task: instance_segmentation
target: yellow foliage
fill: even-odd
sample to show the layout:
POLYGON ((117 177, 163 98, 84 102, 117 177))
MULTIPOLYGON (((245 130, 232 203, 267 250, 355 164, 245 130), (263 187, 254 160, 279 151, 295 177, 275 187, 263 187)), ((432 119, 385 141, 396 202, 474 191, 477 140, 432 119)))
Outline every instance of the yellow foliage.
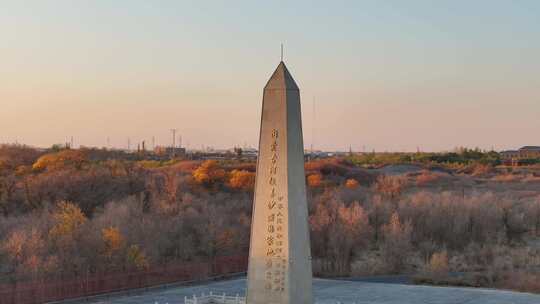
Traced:
POLYGON ((141 160, 143 161, 138 161, 137 164, 142 167, 148 169, 153 169, 158 168, 162 166, 162 164, 160 161, 150 160, 141 160))
POLYGON ((124 239, 120 232, 118 228, 113 227, 110 227, 102 229, 102 238, 105 244, 106 255, 111 256, 116 252, 122 248, 124 241, 124 239))
POLYGON ((346 187, 350 189, 355 189, 359 187, 359 182, 354 179, 348 179, 345 184, 346 187))
POLYGON ((200 184, 210 184, 224 179, 225 175, 225 170, 219 167, 217 161, 213 160, 207 160, 200 165, 193 173, 193 176, 196 182, 200 184))
POLYGON ((67 149, 54 153, 50 153, 42 156, 33 164, 32 169, 37 171, 41 171, 46 169, 51 170, 60 169, 66 167, 73 167, 77 169, 81 169, 83 165, 87 160, 85 153, 79 150, 73 150, 67 149))
POLYGON ((85 223, 87 219, 79 207, 71 203, 67 202, 61 202, 57 204, 57 211, 53 214, 54 224, 48 234, 53 238, 55 238, 64 236, 71 235, 81 226, 85 223))
POLYGON ((128 248, 127 255, 127 260, 128 264, 135 266, 138 269, 146 269, 149 267, 149 263, 146 256, 142 250, 140 249, 138 245, 133 245, 128 248))
POLYGON ((431 258, 429 264, 429 271, 436 274, 443 274, 448 272, 449 268, 448 255, 446 251, 443 251, 438 253, 434 253, 431 258))
POLYGON ((229 183, 230 187, 237 189, 244 189, 246 190, 253 189, 255 182, 255 173, 244 170, 233 170, 230 175, 229 183))

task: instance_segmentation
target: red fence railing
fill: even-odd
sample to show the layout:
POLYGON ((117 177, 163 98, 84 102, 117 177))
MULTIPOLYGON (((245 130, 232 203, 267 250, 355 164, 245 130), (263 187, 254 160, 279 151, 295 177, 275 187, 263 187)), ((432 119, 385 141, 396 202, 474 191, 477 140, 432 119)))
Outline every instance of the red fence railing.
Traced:
POLYGON ((192 262, 177 264, 171 264, 154 267, 148 270, 134 272, 110 274, 81 276, 67 280, 55 281, 44 280, 9 284, 0 284, 0 304, 36 304, 73 298, 83 297, 120 291, 155 286, 176 282, 181 282, 202 280, 217 276, 247 271, 247 257, 239 256, 232 257, 219 257, 210 262, 192 262))

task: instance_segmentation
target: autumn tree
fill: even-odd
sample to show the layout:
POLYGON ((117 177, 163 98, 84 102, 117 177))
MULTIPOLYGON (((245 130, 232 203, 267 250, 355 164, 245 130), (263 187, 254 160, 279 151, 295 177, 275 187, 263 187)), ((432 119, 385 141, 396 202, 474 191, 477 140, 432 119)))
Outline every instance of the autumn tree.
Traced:
POLYGON ((107 257, 111 257, 121 250, 124 244, 124 238, 117 227, 109 227, 102 229, 102 237, 105 247, 104 253, 107 257))
POLYGON ((443 275, 448 273, 449 269, 449 267, 448 254, 446 250, 442 250, 444 251, 434 253, 431 258, 429 262, 428 268, 428 272, 435 275, 443 275))
POLYGON ((352 179, 347 179, 345 183, 345 187, 349 189, 357 189, 359 186, 358 180, 350 178, 352 179))
POLYGON ((103 254, 105 259, 108 266, 107 267, 112 269, 120 267, 123 261, 123 250, 125 241, 123 236, 120 231, 117 227, 109 226, 111 227, 103 228, 101 232, 104 249, 103 254))
POLYGON ((209 185, 215 183, 224 179, 226 174, 225 170, 220 167, 217 161, 213 160, 207 160, 200 165, 193 173, 193 178, 197 183, 202 184, 209 185))
POLYGON ((370 224, 373 229, 375 243, 378 243, 382 238, 383 232, 383 228, 392 212, 391 207, 388 201, 384 200, 380 195, 375 195, 377 196, 372 197, 370 204, 368 206, 368 211, 370 224))
POLYGON ((410 251, 412 249, 411 238, 412 227, 410 223, 402 223, 397 212, 394 212, 391 217, 390 222, 383 227, 384 235, 384 241, 382 245, 382 252, 386 263, 390 272, 398 273, 403 270, 410 251))
POLYGON ((13 272, 20 275, 29 275, 33 278, 38 277, 41 273, 46 257, 46 245, 40 232, 37 229, 33 228, 28 230, 24 229, 19 229, 12 231, 9 235, 0 245, 7 256, 8 260, 8 264, 13 272))
POLYGON ((403 189, 406 184, 406 179, 401 176, 390 176, 382 175, 378 177, 376 182, 374 186, 375 191, 389 198, 393 199, 400 195, 403 189))
POLYGON ((248 170, 233 170, 230 174, 229 183, 228 183, 230 187, 234 189, 251 190, 254 188, 255 182, 255 173, 247 171, 248 170))
POLYGON ((42 152, 27 146, 21 145, 6 145, 2 144, 4 145, 0 145, 0 162, 4 163, 9 169, 14 169, 20 166, 27 166, 32 164, 44 153, 42 152))
POLYGON ((134 268, 138 270, 143 270, 148 268, 150 264, 146 255, 142 249, 137 245, 131 245, 127 250, 127 266, 131 268, 134 268))
POLYGON ((86 155, 82 150, 76 150, 66 149, 55 153, 51 153, 41 156, 32 166, 33 170, 37 171, 50 170, 55 170, 70 167, 74 168, 78 170, 82 169, 83 165, 88 162, 86 155))
POLYGON ((323 178, 321 174, 319 173, 315 173, 317 174, 312 174, 308 175, 307 179, 307 183, 309 187, 316 188, 321 186, 322 184, 323 178))
POLYGON ((310 222, 312 231, 313 255, 319 258, 324 271, 341 275, 347 275, 350 271, 351 261, 355 253, 362 249, 369 243, 371 232, 367 215, 363 208, 356 201, 347 207, 335 194, 326 201, 323 201, 317 205, 315 212, 310 218, 310 222))
POLYGON ((49 231, 48 235, 54 249, 58 254, 59 261, 61 269, 68 271, 76 271, 82 262, 78 253, 77 245, 81 237, 82 227, 87 221, 86 217, 82 212, 80 208, 72 203, 68 202, 61 202, 56 205, 55 210, 52 215, 52 226, 49 231))
POLYGON ((53 239, 57 239, 68 236, 72 236, 87 220, 85 216, 79 207, 72 203, 63 201, 64 202, 59 202, 56 206, 56 210, 53 215, 54 222, 53 226, 49 232, 49 236, 53 239))
POLYGON ((8 215, 13 207, 13 198, 16 190, 17 180, 16 176, 10 173, 4 175, 0 173, 0 209, 4 215, 8 215))
POLYGON ((167 170, 164 174, 165 180, 164 191, 167 195, 167 196, 169 203, 173 203, 177 201, 180 192, 181 178, 181 177, 178 171, 173 169, 174 170, 167 170))

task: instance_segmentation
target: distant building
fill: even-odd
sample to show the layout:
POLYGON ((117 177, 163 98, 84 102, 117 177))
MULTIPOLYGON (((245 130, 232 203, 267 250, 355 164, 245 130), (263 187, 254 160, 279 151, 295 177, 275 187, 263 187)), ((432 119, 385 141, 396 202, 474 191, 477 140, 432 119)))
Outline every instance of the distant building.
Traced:
POLYGON ((507 164, 518 165, 521 161, 531 159, 540 159, 540 146, 525 146, 517 150, 509 150, 500 152, 501 159, 507 164))
POLYGON ((242 156, 248 158, 256 159, 258 155, 258 153, 257 149, 251 148, 243 148, 242 151, 242 156))
POLYGON ((159 156, 170 156, 174 155, 176 157, 182 157, 186 155, 186 149, 184 148, 176 147, 174 148, 170 147, 166 147, 158 146, 154 148, 154 153, 159 156))

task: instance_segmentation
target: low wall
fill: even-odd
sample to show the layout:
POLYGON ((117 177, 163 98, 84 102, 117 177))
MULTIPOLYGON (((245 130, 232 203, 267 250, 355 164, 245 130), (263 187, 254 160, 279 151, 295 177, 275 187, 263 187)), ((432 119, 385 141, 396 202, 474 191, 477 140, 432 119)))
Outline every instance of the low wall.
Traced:
POLYGON ((236 257, 218 257, 214 261, 202 262, 177 263, 157 266, 147 270, 134 272, 109 274, 98 274, 75 277, 65 280, 44 280, 0 285, 0 304, 36 304, 78 298, 85 298, 105 294, 131 293, 137 290, 142 291, 154 288, 165 288, 169 285, 188 284, 223 277, 229 274, 241 273, 247 270, 247 256, 236 257))

